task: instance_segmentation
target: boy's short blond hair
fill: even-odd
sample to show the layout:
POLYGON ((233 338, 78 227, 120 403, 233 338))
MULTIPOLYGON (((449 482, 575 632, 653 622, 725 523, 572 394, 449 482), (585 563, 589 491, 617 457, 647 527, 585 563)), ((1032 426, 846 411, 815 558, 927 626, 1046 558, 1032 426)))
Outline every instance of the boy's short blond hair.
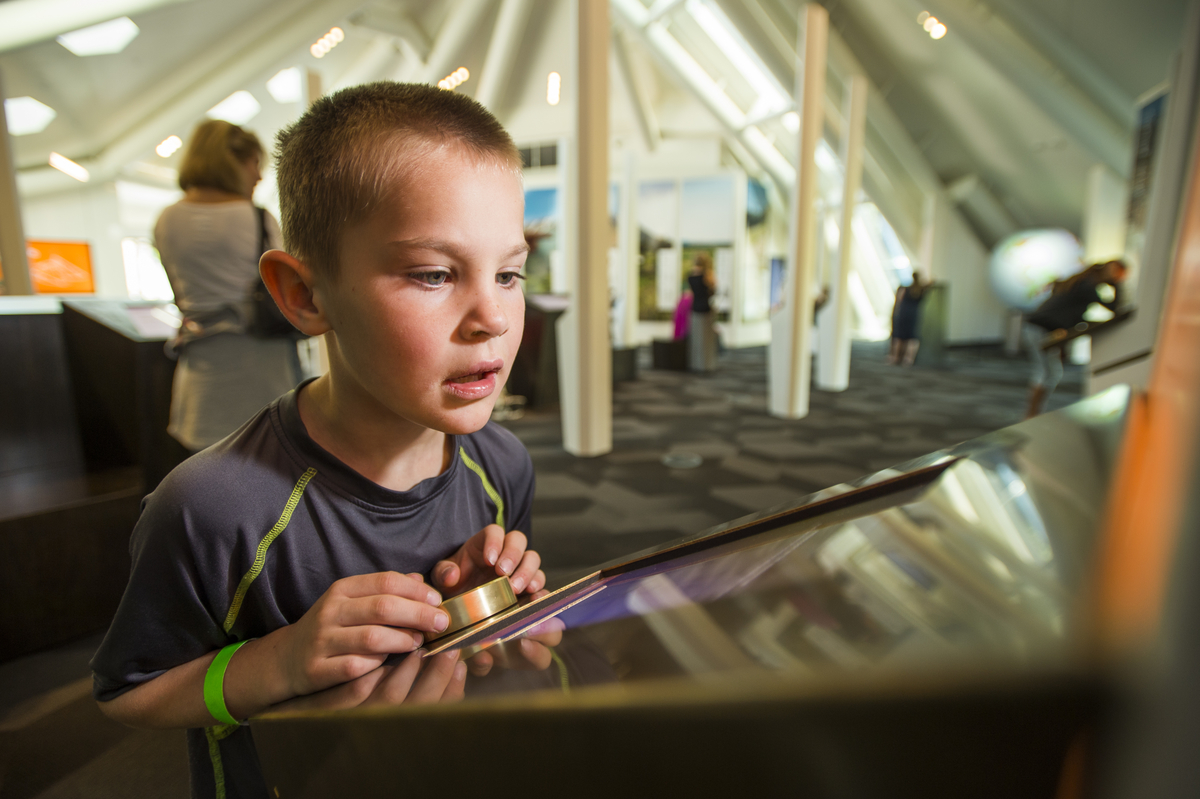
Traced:
POLYGON ((518 151, 508 133, 485 107, 464 95, 423 84, 405 84, 384 81, 348 88, 317 100, 297 122, 278 133, 276 159, 282 231, 288 252, 326 278, 334 279, 338 271, 338 251, 342 229, 366 218, 379 203, 400 187, 401 179, 421 165, 421 156, 437 148, 455 144, 480 161, 492 160, 519 173, 521 164, 518 151))

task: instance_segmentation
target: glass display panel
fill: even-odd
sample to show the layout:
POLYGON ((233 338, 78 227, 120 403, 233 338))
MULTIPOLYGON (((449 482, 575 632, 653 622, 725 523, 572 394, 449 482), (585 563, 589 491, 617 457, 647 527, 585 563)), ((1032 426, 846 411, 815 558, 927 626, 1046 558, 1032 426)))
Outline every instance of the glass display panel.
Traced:
POLYGON ((511 615, 499 617, 430 650, 461 646, 472 670, 466 696, 665 678, 703 679, 711 674, 783 672, 804 677, 846 671, 943 669, 969 665, 1020 669, 1064 662, 1077 641, 1080 598, 1109 471, 1120 435, 1129 390, 1121 387, 1050 414, 812 496, 794 509, 775 509, 603 568, 511 615))

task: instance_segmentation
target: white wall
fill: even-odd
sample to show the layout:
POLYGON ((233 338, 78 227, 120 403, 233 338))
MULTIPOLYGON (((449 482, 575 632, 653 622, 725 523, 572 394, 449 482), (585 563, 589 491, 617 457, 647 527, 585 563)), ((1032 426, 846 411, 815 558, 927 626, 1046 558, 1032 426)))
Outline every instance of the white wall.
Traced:
POLYGON ((983 246, 944 193, 938 192, 934 214, 931 273, 934 279, 947 285, 948 308, 947 344, 983 341, 995 342, 1003 339, 1006 314, 1006 308, 994 295, 989 284, 988 267, 990 252, 983 246))
POLYGON ((121 224, 115 183, 110 182, 93 186, 87 186, 75 191, 23 199, 22 210, 25 235, 31 239, 87 241, 90 245, 97 296, 122 297, 127 295, 120 239, 127 235, 121 224))

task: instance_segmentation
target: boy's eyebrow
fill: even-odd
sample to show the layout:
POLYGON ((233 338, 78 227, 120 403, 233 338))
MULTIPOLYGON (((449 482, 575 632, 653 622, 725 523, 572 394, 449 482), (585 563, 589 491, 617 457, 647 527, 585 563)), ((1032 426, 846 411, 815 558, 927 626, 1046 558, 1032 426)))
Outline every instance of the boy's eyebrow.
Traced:
MULTIPOLYGON (((456 256, 461 255, 461 249, 451 242, 435 238, 415 238, 392 242, 391 246, 409 249, 425 249, 437 251, 447 255, 456 256)), ((525 240, 501 254, 502 259, 525 255, 530 251, 529 245, 525 240)))

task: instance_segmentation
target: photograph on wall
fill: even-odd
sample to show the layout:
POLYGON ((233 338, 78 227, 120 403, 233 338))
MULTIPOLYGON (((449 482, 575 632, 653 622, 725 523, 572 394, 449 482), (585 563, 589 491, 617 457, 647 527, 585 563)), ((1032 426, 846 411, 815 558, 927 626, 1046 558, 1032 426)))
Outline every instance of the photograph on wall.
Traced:
POLYGON ((638 318, 643 321, 666 321, 671 319, 679 296, 679 258, 675 247, 678 239, 679 189, 675 180, 643 182, 639 185, 637 211, 639 231, 638 318))
POLYGON ((558 226, 558 192, 556 188, 526 189, 524 223, 525 237, 530 249, 525 268, 526 279, 525 288, 527 294, 549 294, 561 289, 560 281, 553 278, 559 261, 557 232, 558 226))

